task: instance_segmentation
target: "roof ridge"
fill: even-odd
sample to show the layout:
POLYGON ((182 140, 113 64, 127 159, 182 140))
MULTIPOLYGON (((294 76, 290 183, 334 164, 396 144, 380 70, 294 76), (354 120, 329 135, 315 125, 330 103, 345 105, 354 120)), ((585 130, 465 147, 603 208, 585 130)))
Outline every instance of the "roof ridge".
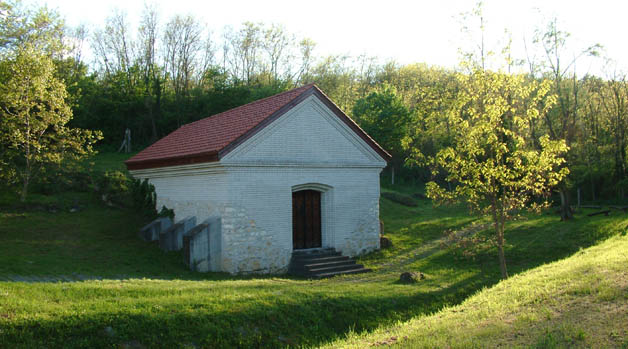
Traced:
MULTIPOLYGON (((272 98, 277 98, 286 94, 294 92, 299 89, 303 89, 303 93, 310 88, 313 87, 318 88, 314 83, 310 83, 305 85, 281 92, 277 94, 262 98, 262 99, 255 100, 243 105, 238 106, 224 111, 217 114, 211 115, 195 121, 183 125, 180 127, 186 127, 200 122, 208 119, 217 117, 225 113, 230 112, 236 111, 242 108, 262 102, 268 100, 272 98)), ((295 98, 302 94, 299 94, 289 101, 291 101, 295 98)))

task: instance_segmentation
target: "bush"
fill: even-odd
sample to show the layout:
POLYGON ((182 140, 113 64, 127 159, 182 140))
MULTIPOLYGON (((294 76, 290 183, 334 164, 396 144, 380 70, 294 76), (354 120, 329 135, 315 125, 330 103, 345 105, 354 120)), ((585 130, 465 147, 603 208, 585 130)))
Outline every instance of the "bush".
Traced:
MULTIPOLYGON (((133 208, 141 213, 148 218, 154 218, 158 216, 156 209, 156 194, 154 186, 145 179, 142 181, 138 179, 133 179, 131 182, 131 196, 133 208)), ((161 211, 167 210, 164 205, 161 211)))
POLYGON ((108 171, 100 176, 96 177, 94 189, 100 199, 108 205, 111 206, 129 206, 130 192, 129 186, 130 180, 122 171, 108 171))
POLYGON ((411 207, 415 207, 419 205, 418 204, 416 200, 410 196, 394 192, 384 192, 380 195, 385 198, 394 202, 407 206, 411 207))
POLYGON ((30 192, 46 195, 53 195, 65 192, 89 192, 92 184, 92 178, 89 170, 83 166, 71 161, 67 161, 60 165, 54 164, 43 166, 40 170, 41 175, 33 178, 30 192))
POLYGON ((167 217, 174 221, 175 214, 173 209, 168 209, 167 207, 163 206, 162 207, 162 208, 158 215, 158 217, 167 217))
POLYGON ((101 200, 109 206, 118 207, 130 207, 149 219, 153 219, 159 216, 174 218, 174 211, 163 206, 159 214, 156 209, 156 194, 154 186, 149 183, 147 179, 143 180, 129 178, 126 174, 120 171, 106 172, 97 178, 96 183, 95 190, 101 200))

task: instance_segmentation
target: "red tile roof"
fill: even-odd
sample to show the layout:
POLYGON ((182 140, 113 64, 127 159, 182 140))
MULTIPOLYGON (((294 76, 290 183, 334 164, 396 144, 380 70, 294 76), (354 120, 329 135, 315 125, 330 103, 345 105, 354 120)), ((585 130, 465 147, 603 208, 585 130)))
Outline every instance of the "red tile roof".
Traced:
POLYGON ((129 170, 162 167, 194 163, 218 161, 225 154, 310 95, 315 94, 386 160, 390 159, 390 155, 365 133, 313 84, 310 84, 269 97, 184 125, 178 129, 151 145, 125 162, 129 170))

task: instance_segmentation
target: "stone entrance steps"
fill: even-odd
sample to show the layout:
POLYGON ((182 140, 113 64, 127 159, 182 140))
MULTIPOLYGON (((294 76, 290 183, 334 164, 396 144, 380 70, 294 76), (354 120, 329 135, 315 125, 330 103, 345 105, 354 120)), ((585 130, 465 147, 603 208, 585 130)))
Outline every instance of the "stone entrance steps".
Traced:
POLYGON ((371 270, 363 267, 361 264, 356 264, 354 259, 342 255, 334 249, 329 248, 325 249, 302 251, 294 251, 289 268, 289 274, 311 278, 324 278, 338 275, 351 274, 370 272, 371 270))

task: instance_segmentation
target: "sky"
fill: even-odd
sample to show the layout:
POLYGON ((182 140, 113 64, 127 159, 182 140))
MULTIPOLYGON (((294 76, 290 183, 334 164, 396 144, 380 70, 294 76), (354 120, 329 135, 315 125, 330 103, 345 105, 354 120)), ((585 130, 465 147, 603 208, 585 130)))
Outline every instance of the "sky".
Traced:
MULTIPOLYGON (((245 21, 283 24, 289 32, 312 39, 317 43, 315 55, 340 54, 378 56, 381 61, 394 60, 402 64, 419 62, 448 67, 454 67, 459 60, 458 49, 475 42, 461 32, 460 14, 471 10, 477 1, 449 0, 412 1, 390 0, 386 1, 320 0, 309 2, 278 0, 243 0, 213 1, 177 0, 173 1, 155 1, 163 22, 172 14, 192 14, 205 23, 217 36, 226 24, 236 28, 245 21)), ((563 30, 570 32, 572 53, 596 43, 603 45, 605 55, 617 62, 618 69, 628 72, 628 47, 626 39, 625 15, 628 9, 628 1, 608 0, 586 1, 574 0, 485 0, 484 5, 487 43, 496 49, 500 47, 496 42, 503 38, 504 29, 508 28, 512 35, 514 53, 524 58, 525 54, 523 47, 524 38, 530 42, 535 28, 556 15, 563 30)), ((31 0, 30 3, 45 4, 59 11, 69 25, 85 24, 89 28, 102 27, 106 17, 115 8, 126 11, 131 21, 137 21, 144 6, 144 0, 31 0)), ((584 59, 577 68, 580 73, 604 74, 601 59, 584 59)))

